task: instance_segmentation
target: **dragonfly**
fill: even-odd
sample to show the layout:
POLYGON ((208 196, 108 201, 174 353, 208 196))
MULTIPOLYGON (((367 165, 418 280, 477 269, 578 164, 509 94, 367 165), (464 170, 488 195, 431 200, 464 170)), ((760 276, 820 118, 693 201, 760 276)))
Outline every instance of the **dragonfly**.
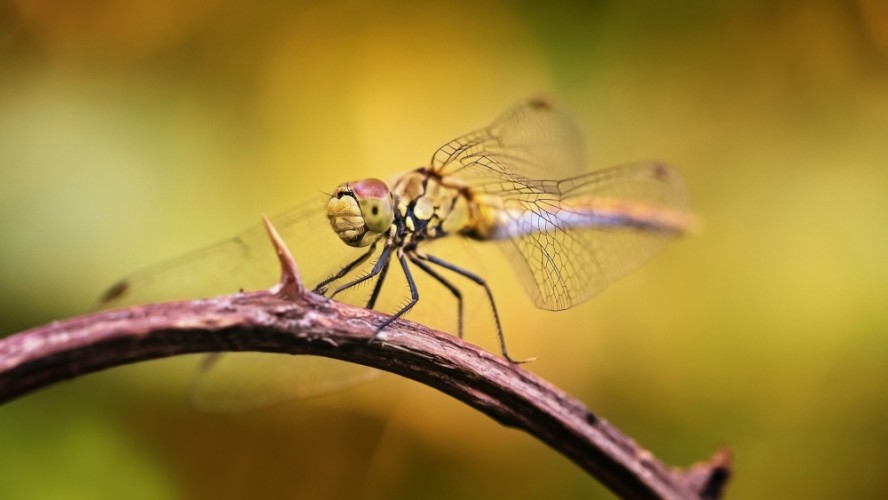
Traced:
MULTIPOLYGON (((374 309, 392 269, 398 269, 406 282, 410 299, 378 325, 374 338, 418 304, 421 294, 413 274, 420 271, 447 290, 457 302, 458 336, 463 336, 463 294, 452 278, 459 277, 482 288, 492 311, 502 356, 511 361, 493 294, 485 278, 431 251, 435 241, 457 239, 494 243, 504 252, 536 307, 563 311, 601 292, 611 283, 641 266, 670 240, 690 230, 696 218, 689 209, 687 188, 679 174, 670 166, 658 161, 633 162, 595 171, 587 171, 582 136, 571 120, 545 99, 533 98, 513 106, 489 125, 453 139, 436 150, 427 165, 396 176, 388 182, 373 178, 340 184, 325 201, 313 202, 272 218, 301 265, 314 259, 331 260, 330 252, 346 250, 339 265, 318 279, 315 292, 331 297, 373 283, 366 308, 374 309), (329 227, 319 232, 312 222, 320 219, 329 227)), ((101 299, 106 306, 141 301, 163 295, 232 291, 251 287, 256 275, 273 276, 274 262, 262 228, 254 228, 232 239, 134 273, 111 287, 101 299)))

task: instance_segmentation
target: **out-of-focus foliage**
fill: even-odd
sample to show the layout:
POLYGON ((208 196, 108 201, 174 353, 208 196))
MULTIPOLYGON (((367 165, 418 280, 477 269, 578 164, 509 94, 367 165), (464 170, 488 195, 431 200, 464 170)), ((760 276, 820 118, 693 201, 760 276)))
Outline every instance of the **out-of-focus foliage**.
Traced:
MULTIPOLYGON (((512 353, 541 359, 527 367, 566 389, 671 464, 689 464, 727 443, 735 452, 737 475, 728 492, 735 498, 876 498, 885 492, 888 395, 888 264, 888 9, 876 0, 824 1, 543 3, 482 1, 429 4, 382 2, 237 2, 226 0, 13 0, 0 7, 0 335, 86 311, 104 286, 142 265, 222 238, 348 179, 388 175, 424 164, 440 143, 485 123, 511 104, 538 91, 552 95, 576 120, 587 136, 591 169, 648 157, 668 160, 685 175, 705 230, 673 244, 651 264, 592 301, 560 314, 535 310, 495 254, 482 247, 474 267, 488 277, 499 301, 512 353)), ((323 398, 235 416, 194 414, 184 399, 194 360, 150 362, 58 385, 0 408, 0 498, 240 498, 244 497, 377 498, 607 497, 607 493, 565 458, 430 389, 391 378, 323 398)), ((483 309, 468 330, 468 339, 496 349, 483 309)))

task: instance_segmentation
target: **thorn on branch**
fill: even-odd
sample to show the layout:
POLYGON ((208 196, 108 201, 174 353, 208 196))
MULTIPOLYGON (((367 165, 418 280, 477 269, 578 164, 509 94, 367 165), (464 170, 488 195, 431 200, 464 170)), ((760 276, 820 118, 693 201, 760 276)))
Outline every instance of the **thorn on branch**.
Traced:
POLYGON ((305 288, 293 256, 267 216, 263 215, 263 223, 268 233, 270 239, 273 245, 281 267, 281 275, 280 282, 271 288, 270 292, 276 295, 289 300, 296 300, 305 296, 305 288))

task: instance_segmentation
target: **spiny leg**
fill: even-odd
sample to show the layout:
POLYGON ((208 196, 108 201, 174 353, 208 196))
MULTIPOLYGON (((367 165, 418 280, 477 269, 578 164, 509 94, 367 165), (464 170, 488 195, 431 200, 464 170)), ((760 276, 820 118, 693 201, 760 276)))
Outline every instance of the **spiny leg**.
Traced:
POLYGON ((343 277, 352 271, 356 267, 360 265, 368 259, 372 255, 376 248, 378 242, 374 242, 366 252, 353 261, 343 267, 334 275, 322 281, 316 285, 313 291, 314 293, 323 294, 326 292, 325 287, 331 283, 343 277))
POLYGON ((411 309, 418 302, 419 296, 417 288, 403 253, 399 253, 398 258, 406 278, 411 294, 411 301, 390 317, 385 320, 376 330, 371 338, 371 340, 375 339, 380 333, 384 329, 393 322, 402 316, 411 309))
POLYGON ((358 278, 335 289, 328 297, 332 299, 334 296, 347 289, 355 286, 379 274, 388 264, 393 247, 387 245, 382 251, 378 260, 371 271, 367 274, 358 278))
POLYGON ((366 306, 367 309, 373 309, 377 300, 383 284, 385 280, 389 267, 390 261, 387 261, 386 265, 382 269, 378 278, 375 284, 374 289, 368 302, 366 306))
POLYGON ((448 289, 456 299, 458 308, 458 337, 463 339, 463 299, 460 290, 454 285, 422 261, 423 256, 411 252, 409 255, 410 260, 421 269, 448 289))
POLYGON ((509 355, 507 350, 503 331, 497 309, 492 292, 484 279, 466 270, 431 255, 422 255, 421 258, 444 268, 452 271, 470 280, 483 287, 487 295, 494 317, 502 353, 505 358, 511 362, 516 363, 521 363, 534 360, 533 358, 526 360, 515 360, 509 355))

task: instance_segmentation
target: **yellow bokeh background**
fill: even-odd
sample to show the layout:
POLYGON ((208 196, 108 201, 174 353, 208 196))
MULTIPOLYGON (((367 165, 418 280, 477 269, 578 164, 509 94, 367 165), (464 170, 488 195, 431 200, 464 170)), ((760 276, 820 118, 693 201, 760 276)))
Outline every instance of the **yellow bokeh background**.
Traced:
MULTIPOLYGON (((349 179, 389 176, 424 164, 441 143, 488 122, 527 95, 550 94, 586 135, 590 169, 656 157, 681 170, 706 228, 671 245, 648 265, 589 302, 559 314, 535 309, 497 253, 480 248, 477 264, 493 286, 514 356, 540 358, 526 367, 571 393, 671 465, 688 465, 726 444, 735 454, 736 474, 727 491, 732 498, 878 498, 888 486, 884 416, 888 408, 888 266, 883 261, 888 243, 888 9, 875 0, 829 1, 546 3, 490 0, 440 3, 187 0, 13 0, 0 9, 0 335, 88 311, 105 285, 146 264, 226 237, 349 179)), ((248 413, 212 416, 190 410, 186 394, 194 359, 156 361, 95 374, 42 390, 0 408, 0 498, 591 498, 610 495, 572 463, 526 435, 501 426, 441 393, 392 376, 329 396, 248 413)), ((467 339, 497 349, 483 313, 467 339)))

